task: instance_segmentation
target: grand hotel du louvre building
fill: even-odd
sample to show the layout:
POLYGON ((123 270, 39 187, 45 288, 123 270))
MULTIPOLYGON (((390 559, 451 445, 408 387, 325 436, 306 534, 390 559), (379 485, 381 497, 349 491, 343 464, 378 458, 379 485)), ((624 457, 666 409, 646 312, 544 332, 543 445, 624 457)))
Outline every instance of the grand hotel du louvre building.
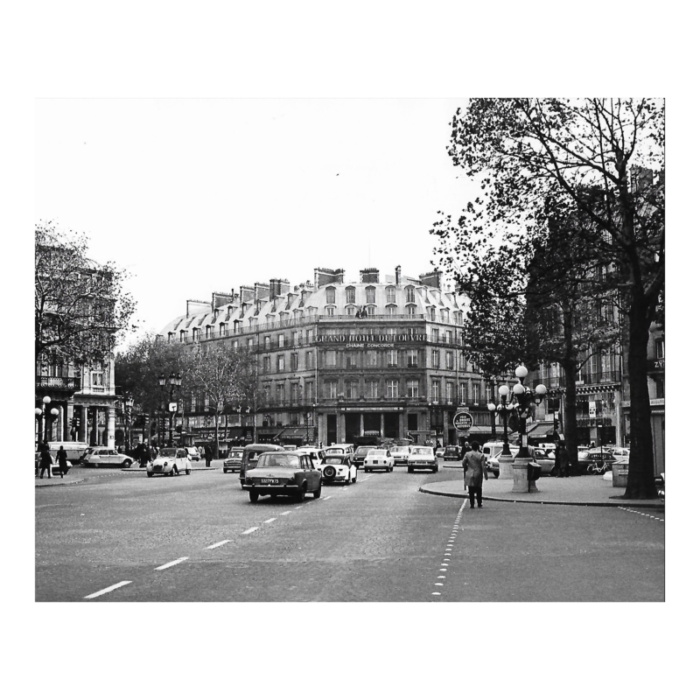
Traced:
MULTIPOLYGON (((213 293, 211 302, 187 301, 187 313, 173 320, 159 334, 163 343, 224 343, 253 350, 258 356, 258 406, 226 407, 218 429, 221 443, 282 441, 290 444, 355 442, 359 438, 411 438, 419 444, 432 441, 455 445, 459 438, 451 422, 458 407, 470 409, 474 424, 469 435, 485 441, 492 433, 492 418, 486 406, 495 394, 495 384, 486 382, 466 360, 462 350, 466 298, 445 289, 438 270, 417 277, 403 277, 399 266, 392 275, 381 278, 378 268, 361 269, 358 281, 346 281, 344 269, 315 268, 313 280, 292 287, 287 280, 276 279, 232 290, 231 294, 213 293)), ((189 445, 210 442, 215 439, 213 413, 199 396, 183 397, 183 415, 175 419, 189 445)))

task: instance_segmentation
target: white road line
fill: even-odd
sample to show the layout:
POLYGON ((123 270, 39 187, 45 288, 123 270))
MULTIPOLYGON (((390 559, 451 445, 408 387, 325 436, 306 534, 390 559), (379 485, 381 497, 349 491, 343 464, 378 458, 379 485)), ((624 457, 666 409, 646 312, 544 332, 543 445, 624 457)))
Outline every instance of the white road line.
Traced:
POLYGON ((439 596, 442 594, 439 592, 433 592, 432 595, 439 596))
POLYGON ((334 496, 326 496, 328 497, 323 497, 322 501, 323 500, 328 500, 332 498, 334 496))
POLYGON ((110 592, 114 590, 129 584, 133 582, 130 581, 123 581, 106 588, 89 595, 85 596, 84 599, 93 599, 100 596, 110 592))
POLYGON ((225 539, 227 540, 220 541, 205 548, 208 549, 213 549, 222 546, 227 543, 231 542, 231 540, 225 539))
POLYGON ((264 524, 268 524, 273 522, 277 519, 275 518, 271 518, 265 521, 264 520, 264 524))
POLYGON ((445 584, 441 583, 435 583, 435 586, 442 586, 445 584))
POLYGON ((294 509, 299 509, 303 507, 304 506, 299 505, 301 506, 298 506, 294 509))
POLYGON ((244 535, 250 534, 260 528, 257 527, 256 525, 256 527, 252 527, 242 533, 244 535))
POLYGON ((289 514, 293 511, 286 511, 282 513, 281 512, 281 516, 284 516, 289 514))
POLYGON ((176 565, 183 562, 190 558, 188 557, 182 557, 178 559, 165 564, 155 569, 157 571, 161 571, 176 565))

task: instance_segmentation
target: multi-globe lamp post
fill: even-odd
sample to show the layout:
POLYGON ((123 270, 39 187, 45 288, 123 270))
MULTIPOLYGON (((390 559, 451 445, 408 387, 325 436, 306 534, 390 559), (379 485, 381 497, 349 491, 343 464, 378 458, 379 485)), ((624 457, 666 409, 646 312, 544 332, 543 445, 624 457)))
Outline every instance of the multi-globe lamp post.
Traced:
POLYGON ((168 411, 169 413, 169 446, 173 446, 173 416, 177 411, 178 406, 176 402, 173 402, 173 393, 180 388, 182 384, 182 376, 179 372, 177 376, 172 370, 167 380, 164 374, 161 374, 158 381, 162 391, 166 386, 166 380, 169 385, 168 389, 169 393, 168 411))
POLYGON ((527 446, 527 417, 534 417, 534 406, 540 404, 547 392, 546 386, 540 384, 533 390, 526 386, 523 382, 529 371, 523 364, 515 369, 515 375, 518 381, 511 389, 508 385, 504 385, 499 388, 500 401, 498 405, 491 403, 488 407, 490 411, 495 412, 502 416, 504 428, 504 446, 501 459, 504 463, 505 469, 501 468, 500 477, 513 478, 514 482, 513 492, 526 492, 538 490, 533 482, 529 482, 528 473, 528 465, 531 461, 527 446), (511 457, 507 428, 508 418, 512 412, 516 412, 518 418, 519 450, 512 463, 512 475, 509 468, 511 457))
MULTIPOLYGON (((41 422, 44 441, 48 442, 49 434, 49 420, 47 414, 48 405, 52 402, 50 396, 44 396, 42 399, 42 404, 40 408, 39 407, 35 408, 35 415, 38 421, 41 417, 41 422)), ((50 412, 53 421, 59 414, 59 410, 54 407, 50 412)), ((39 436, 41 440, 41 433, 39 436)))

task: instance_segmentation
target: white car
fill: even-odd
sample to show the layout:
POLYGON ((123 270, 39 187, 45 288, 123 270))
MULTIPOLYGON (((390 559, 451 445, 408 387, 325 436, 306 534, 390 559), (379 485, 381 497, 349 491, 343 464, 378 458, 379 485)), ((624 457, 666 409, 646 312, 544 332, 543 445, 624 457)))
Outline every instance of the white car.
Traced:
POLYGON ((176 447, 167 447, 162 448, 157 458, 150 463, 147 468, 147 476, 152 477, 156 474, 171 476, 179 475, 183 473, 190 475, 190 458, 186 448, 176 447))
POLYGON ((326 455, 320 467, 324 484, 336 482, 342 482, 346 484, 356 483, 357 479, 357 469, 350 459, 347 455, 326 455))
POLYGON ((200 459, 200 455, 199 450, 195 447, 187 447, 185 448, 189 456, 192 461, 199 461, 200 459))
POLYGON ((127 468, 133 463, 133 459, 127 455, 118 452, 116 449, 103 447, 96 447, 84 457, 84 464, 87 466, 99 467, 97 466, 119 466, 127 468))
POLYGON ((372 449, 367 454, 364 461, 364 470, 367 472, 379 469, 385 470, 388 472, 393 470, 395 463, 394 458, 389 450, 379 449, 372 449))
POLYGON ((303 446, 298 448, 294 448, 294 451, 299 454, 306 454, 310 456, 315 469, 322 470, 322 463, 325 455, 324 451, 313 446, 303 446))
POLYGON ((390 452, 394 460, 394 465, 403 464, 407 464, 409 455, 412 448, 407 445, 401 445, 399 446, 395 446, 390 449, 390 452))
POLYGON ((424 446, 416 446, 410 448, 410 453, 408 457, 407 465, 409 473, 413 473, 415 469, 429 469, 433 472, 438 472, 438 466, 437 458, 434 453, 432 447, 424 446))

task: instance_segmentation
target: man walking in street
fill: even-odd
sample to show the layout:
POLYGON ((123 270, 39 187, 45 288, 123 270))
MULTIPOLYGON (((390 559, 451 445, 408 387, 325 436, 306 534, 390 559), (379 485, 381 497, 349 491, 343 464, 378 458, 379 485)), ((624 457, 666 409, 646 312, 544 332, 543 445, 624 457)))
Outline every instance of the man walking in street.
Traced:
POLYGON ((206 467, 210 467, 211 463, 212 456, 212 452, 211 448, 208 443, 204 448, 204 452, 206 463, 206 467))
POLYGON ((63 479, 67 474, 69 470, 68 463, 68 455, 62 444, 57 453, 57 461, 58 461, 61 478, 63 479))
POLYGON ((487 458, 480 450, 479 443, 475 441, 471 445, 471 450, 466 453, 463 460, 464 480, 464 487, 469 491, 470 508, 474 509, 475 499, 480 509, 482 506, 482 490, 483 480, 489 478, 486 470, 487 464, 487 458))
POLYGON ((568 471, 569 465, 568 452, 567 452, 564 440, 560 440, 557 444, 555 451, 555 465, 554 469, 557 477, 568 477, 569 475, 568 471))

